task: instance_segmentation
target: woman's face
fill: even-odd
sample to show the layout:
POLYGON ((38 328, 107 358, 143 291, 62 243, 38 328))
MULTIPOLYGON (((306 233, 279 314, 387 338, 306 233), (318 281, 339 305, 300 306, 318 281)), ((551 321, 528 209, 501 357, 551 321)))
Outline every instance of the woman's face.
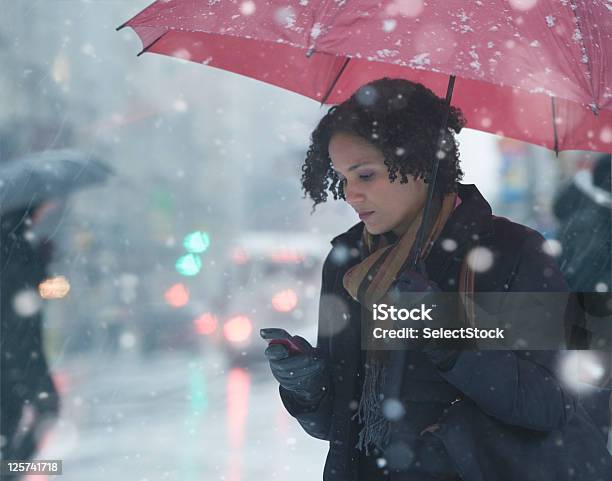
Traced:
POLYGON ((384 163, 383 153, 375 146, 359 136, 348 133, 337 133, 332 136, 328 150, 334 168, 343 182, 346 201, 354 208, 370 233, 375 235, 391 231, 399 235, 403 234, 419 216, 426 200, 427 186, 423 180, 408 176, 408 183, 401 184, 398 177, 394 182, 390 181, 387 167, 384 163))

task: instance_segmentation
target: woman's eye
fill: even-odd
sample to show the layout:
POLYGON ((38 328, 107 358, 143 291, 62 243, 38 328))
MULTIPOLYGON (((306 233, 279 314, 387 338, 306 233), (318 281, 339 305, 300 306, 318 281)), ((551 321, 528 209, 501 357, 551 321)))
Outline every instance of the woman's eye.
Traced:
POLYGON ((359 178, 363 180, 367 180, 371 179, 374 175, 373 173, 369 173, 367 174, 361 174, 360 173, 359 178))

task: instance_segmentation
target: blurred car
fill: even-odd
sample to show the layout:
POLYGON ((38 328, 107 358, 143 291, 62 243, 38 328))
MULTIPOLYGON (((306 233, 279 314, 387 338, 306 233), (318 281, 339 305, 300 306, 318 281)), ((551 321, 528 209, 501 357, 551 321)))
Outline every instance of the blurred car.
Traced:
POLYGON ((173 352, 182 351, 194 353, 199 351, 201 341, 197 324, 193 321, 198 317, 190 306, 180 307, 173 307, 166 304, 149 304, 138 310, 136 323, 137 337, 142 354, 147 355, 160 352, 173 352))
POLYGON ((264 358, 265 343, 258 334, 261 327, 281 327, 293 335, 297 334, 311 338, 316 329, 322 264, 329 250, 329 242, 321 237, 306 233, 264 232, 252 232, 239 238, 229 251, 228 267, 226 273, 226 293, 220 313, 220 327, 223 349, 231 363, 247 363, 264 358))

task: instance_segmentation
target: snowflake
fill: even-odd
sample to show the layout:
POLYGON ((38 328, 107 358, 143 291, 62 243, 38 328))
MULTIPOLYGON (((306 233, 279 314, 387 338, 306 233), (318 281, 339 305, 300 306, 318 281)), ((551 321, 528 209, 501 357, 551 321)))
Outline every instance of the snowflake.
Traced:
POLYGON ((417 67, 421 67, 425 65, 430 65, 431 61, 429 57, 430 54, 427 51, 426 53, 422 53, 415 56, 409 61, 410 66, 414 68, 417 67))
POLYGON ((382 58, 386 58, 393 57, 397 56, 400 53, 396 50, 382 49, 383 50, 379 50, 376 52, 378 57, 382 58))
POLYGON ((317 39, 320 35, 322 32, 322 24, 317 22, 313 26, 310 34, 312 39, 317 39))
POLYGON ((555 24, 555 18, 553 15, 549 15, 545 17, 546 22, 548 27, 553 27, 555 24))
POLYGON ((397 25, 397 21, 394 19, 387 19, 383 21, 383 30, 386 32, 391 32, 395 29, 397 25))
MULTIPOLYGON (((472 27, 466 24, 471 20, 471 16, 466 13, 464 9, 460 9, 455 16, 459 19, 461 25, 458 25, 458 29, 460 33, 464 34, 471 31, 474 31, 472 27)), ((453 26, 457 27, 457 22, 452 22, 453 26)))

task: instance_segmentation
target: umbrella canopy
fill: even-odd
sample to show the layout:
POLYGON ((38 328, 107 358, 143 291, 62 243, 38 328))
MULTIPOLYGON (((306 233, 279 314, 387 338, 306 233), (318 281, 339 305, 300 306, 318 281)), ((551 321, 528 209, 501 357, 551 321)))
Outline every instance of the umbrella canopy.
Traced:
POLYGON ((17 209, 30 207, 49 199, 64 197, 74 191, 93 184, 104 182, 112 173, 111 169, 99 160, 93 158, 88 154, 74 150, 52 150, 40 152, 21 158, 10 161, 0 166, 0 213, 5 213, 17 209))
POLYGON ((365 83, 385 76, 407 79, 424 84, 440 96, 444 96, 449 75, 457 76, 452 103, 463 110, 469 127, 541 145, 557 151, 575 149, 609 152, 612 146, 612 7, 603 0, 483 0, 472 2, 457 0, 426 1, 422 0, 352 1, 302 0, 291 5, 274 0, 233 2, 180 0, 159 0, 123 25, 133 28, 142 40, 143 51, 164 54, 227 70, 273 84, 325 103, 340 103, 365 83))

